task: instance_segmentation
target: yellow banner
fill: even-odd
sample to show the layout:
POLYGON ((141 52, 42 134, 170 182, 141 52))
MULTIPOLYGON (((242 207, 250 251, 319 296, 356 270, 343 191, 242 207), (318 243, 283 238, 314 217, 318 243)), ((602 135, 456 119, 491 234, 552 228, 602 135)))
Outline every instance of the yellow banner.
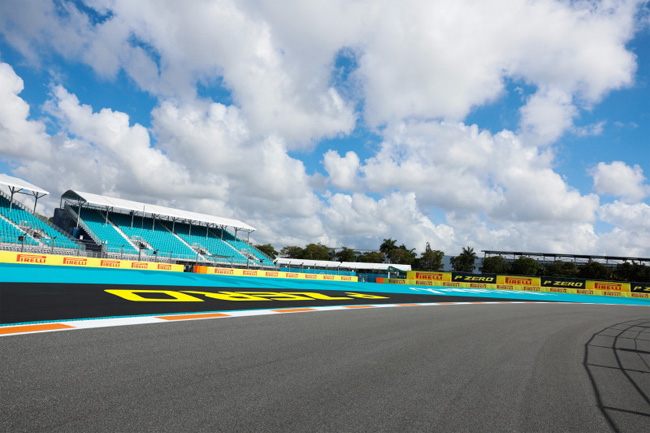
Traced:
POLYGON ((537 277, 523 277, 517 276, 497 275, 497 284, 503 285, 526 286, 541 286, 541 279, 537 277))
POLYGON ((593 281, 587 280, 586 285, 587 289, 592 290, 610 291, 627 292, 631 292, 631 283, 615 282, 609 282, 593 281))
POLYGON ((231 268, 224 268, 201 266, 195 266, 194 272, 197 273, 223 275, 257 277, 294 279, 326 281, 337 281, 358 282, 358 277, 354 276, 328 275, 326 274, 310 274, 295 272, 272 271, 266 270, 235 269, 231 268))
MULTIPOLYGON (((646 299, 650 299, 650 293, 631 292, 625 288, 630 286, 630 283, 619 283, 597 282, 587 281, 587 289, 579 289, 556 287, 548 287, 532 285, 504 284, 495 284, 439 281, 425 280, 395 279, 384 279, 380 282, 387 284, 411 285, 444 287, 473 288, 480 289, 505 290, 553 293, 560 293, 584 295, 591 295, 615 297, 622 297, 646 299)), ((497 278, 504 278, 500 281, 516 281, 514 280, 507 280, 502 275, 497 278)), ((532 282, 536 282, 539 278, 532 277, 532 282)))
POLYGON ((448 272, 436 272, 414 271, 408 271, 406 280, 431 281, 445 281, 447 282, 452 281, 452 274, 448 272))
POLYGON ((46 265, 99 268, 131 269, 165 271, 183 272, 185 266, 175 264, 111 259, 56 255, 13 252, 0 252, 0 263, 8 263, 46 265))

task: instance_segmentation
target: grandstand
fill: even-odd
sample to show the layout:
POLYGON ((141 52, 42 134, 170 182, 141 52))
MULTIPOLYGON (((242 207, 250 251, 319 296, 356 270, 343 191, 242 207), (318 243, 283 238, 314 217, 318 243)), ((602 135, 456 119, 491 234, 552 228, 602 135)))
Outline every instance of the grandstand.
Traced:
POLYGON ((48 192, 20 179, 0 174, 0 185, 8 188, 10 192, 9 196, 0 190, 0 244, 3 249, 12 249, 19 245, 21 249, 57 252, 61 250, 79 250, 79 245, 71 237, 47 221, 42 219, 34 213, 36 208, 37 199, 49 194, 48 192), (34 212, 30 211, 22 204, 14 199, 15 194, 22 194, 34 197, 34 212))
POLYGON ((131 258, 137 255, 138 259, 235 266, 276 268, 273 261, 236 234, 241 231, 247 233, 249 238, 254 228, 240 221, 203 214, 78 191, 69 190, 61 197, 61 207, 55 216, 57 224, 80 237, 84 235, 100 248, 103 254, 131 258))

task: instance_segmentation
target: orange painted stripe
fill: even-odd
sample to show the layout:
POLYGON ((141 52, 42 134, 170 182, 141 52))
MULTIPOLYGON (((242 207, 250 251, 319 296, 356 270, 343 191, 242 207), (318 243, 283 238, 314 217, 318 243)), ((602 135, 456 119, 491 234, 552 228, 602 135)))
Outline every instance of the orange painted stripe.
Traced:
POLYGON ((272 310, 272 311, 280 313, 302 312, 307 311, 317 311, 316 309, 310 308, 298 308, 294 309, 286 309, 272 310))
POLYGON ((357 306, 345 306, 343 307, 351 309, 358 308, 374 308, 374 306, 368 305, 361 305, 357 306))
POLYGON ((410 306, 421 306, 418 304, 396 304, 396 306, 401 306, 405 307, 410 306))
POLYGON ((59 323, 52 323, 50 324, 45 324, 25 325, 9 327, 0 327, 0 335, 40 331, 47 331, 67 329, 76 329, 72 326, 66 325, 59 323))
POLYGON ((232 317, 228 314, 214 313, 207 313, 205 314, 189 314, 185 315, 167 316, 159 316, 158 318, 166 320, 179 320, 194 319, 209 318, 228 317, 232 317))
POLYGON ((438 305, 454 305, 457 303, 453 302, 442 302, 438 303, 438 305))

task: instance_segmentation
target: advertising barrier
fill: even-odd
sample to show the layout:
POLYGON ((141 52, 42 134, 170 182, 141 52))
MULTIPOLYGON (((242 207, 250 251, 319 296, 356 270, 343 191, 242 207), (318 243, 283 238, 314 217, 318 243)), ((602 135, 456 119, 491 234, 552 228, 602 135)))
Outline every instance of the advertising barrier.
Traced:
POLYGON ((633 293, 650 293, 650 283, 631 283, 631 288, 633 293))
POLYGON ((335 281, 358 282, 358 277, 354 276, 319 274, 310 274, 295 272, 242 269, 225 268, 201 266, 194 266, 194 273, 219 275, 240 276, 256 277, 277 278, 328 281, 335 281))
POLYGON ((565 288, 576 289, 586 289, 586 281, 581 279, 573 279, 554 277, 541 277, 541 285, 544 287, 565 288))
POLYGON ((175 264, 151 262, 146 262, 101 258, 97 258, 43 254, 26 253, 16 252, 3 252, 0 252, 0 263, 25 264, 63 266, 97 268, 132 269, 143 270, 166 271, 183 272, 185 266, 175 264))
POLYGON ((428 286, 486 289, 555 293, 578 294, 617 297, 626 297, 650 299, 650 283, 607 282, 551 277, 525 277, 487 274, 447 273, 437 273, 412 271, 408 273, 407 279, 378 279, 377 283, 428 286), (426 279, 414 279, 409 277, 421 276, 423 274, 429 274, 434 277, 426 279))
POLYGON ((631 292, 631 287, 630 283, 618 282, 608 282, 594 281, 586 280, 586 288, 590 290, 614 291, 617 292, 631 292))
POLYGON ((448 272, 436 272, 414 271, 409 271, 408 270, 406 280, 417 281, 419 285, 432 285, 427 283, 427 282, 431 283, 436 282, 452 282, 452 274, 448 272))

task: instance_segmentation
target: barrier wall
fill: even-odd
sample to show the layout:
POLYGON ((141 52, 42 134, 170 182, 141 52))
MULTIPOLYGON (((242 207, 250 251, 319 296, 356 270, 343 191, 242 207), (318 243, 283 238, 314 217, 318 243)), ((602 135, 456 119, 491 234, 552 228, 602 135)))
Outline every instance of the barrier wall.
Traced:
POLYGON ((181 272, 184 272, 184 266, 175 264, 111 259, 59 255, 41 254, 0 251, 0 263, 25 264, 63 266, 101 268, 128 269, 181 272))
POLYGON ((487 275, 459 273, 439 273, 411 271, 407 273, 407 279, 378 279, 377 283, 409 285, 486 289, 576 294, 650 299, 650 283, 607 282, 549 277, 525 277, 485 274, 487 275))
POLYGON ((241 269, 225 268, 201 266, 194 266, 194 273, 222 275, 255 277, 280 278, 325 281, 335 281, 358 282, 358 277, 354 276, 319 274, 310 274, 295 272, 273 271, 261 270, 241 269))

